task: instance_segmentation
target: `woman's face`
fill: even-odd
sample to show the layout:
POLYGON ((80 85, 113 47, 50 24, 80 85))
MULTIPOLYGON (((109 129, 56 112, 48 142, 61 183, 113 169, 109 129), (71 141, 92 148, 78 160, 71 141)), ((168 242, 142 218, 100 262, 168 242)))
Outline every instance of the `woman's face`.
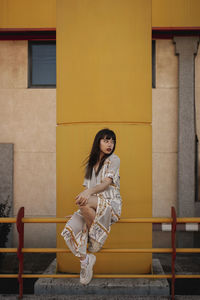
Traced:
POLYGON ((111 153, 114 147, 114 140, 112 138, 108 139, 104 138, 100 140, 100 151, 105 154, 107 154, 111 153))

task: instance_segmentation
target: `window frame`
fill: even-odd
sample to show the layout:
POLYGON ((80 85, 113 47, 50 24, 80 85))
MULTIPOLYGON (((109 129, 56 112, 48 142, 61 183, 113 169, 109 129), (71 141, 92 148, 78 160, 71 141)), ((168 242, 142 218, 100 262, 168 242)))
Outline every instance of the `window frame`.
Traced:
POLYGON ((32 84, 32 45, 36 45, 37 44, 42 45, 55 44, 56 46, 56 41, 28 41, 28 74, 28 88, 56 88, 56 84, 32 84))

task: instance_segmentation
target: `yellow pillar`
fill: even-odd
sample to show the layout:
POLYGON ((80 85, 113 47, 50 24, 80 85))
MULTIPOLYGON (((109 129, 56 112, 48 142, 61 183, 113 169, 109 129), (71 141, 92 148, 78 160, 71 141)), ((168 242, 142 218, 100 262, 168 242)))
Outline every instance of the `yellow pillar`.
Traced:
MULTIPOLYGON (((107 127, 115 131, 117 138, 116 154, 121 158, 120 176, 121 180, 121 193, 123 201, 121 218, 142 217, 152 217, 152 138, 151 63, 151 0, 60 0, 57 3, 57 147, 57 216, 62 217, 72 213, 78 209, 75 203, 75 197, 82 189, 84 170, 81 166, 84 159, 89 153, 94 137, 98 130, 107 127)), ((153 254, 116 254, 96 253, 97 261, 94 268, 94 273, 149 273, 153 254)), ((111 232, 103 247, 110 248, 152 248, 152 224, 123 224, 118 223, 111 226, 111 232)), ((71 253, 57 254, 57 270, 63 272, 80 272, 80 261, 71 253)), ((67 247, 60 233, 65 224, 57 224, 57 247, 67 247)))

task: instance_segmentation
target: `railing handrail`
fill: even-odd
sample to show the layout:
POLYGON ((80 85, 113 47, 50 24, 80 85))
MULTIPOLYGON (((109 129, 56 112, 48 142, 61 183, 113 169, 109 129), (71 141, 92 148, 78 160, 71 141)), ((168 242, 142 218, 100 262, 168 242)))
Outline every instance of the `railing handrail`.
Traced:
MULTIPOLYGON (((171 278, 172 280, 171 296, 174 300, 175 280, 177 278, 200 278, 200 274, 175 274, 175 263, 176 253, 200 253, 200 248, 176 248, 175 241, 175 236, 178 223, 200 223, 200 218, 196 217, 178 218, 176 216, 175 208, 171 207, 171 213, 172 217, 153 217, 121 218, 117 223, 150 223, 161 224, 170 223, 171 238, 172 244, 172 248, 141 248, 119 249, 103 248, 98 252, 103 253, 172 253, 172 274, 148 275, 150 274, 126 274, 122 275, 116 274, 94 274, 93 278, 171 278)), ((65 248, 24 248, 24 223, 65 223, 71 216, 63 217, 24 218, 24 207, 21 207, 18 212, 17 217, 6 217, 0 218, 0 223, 16 223, 18 232, 19 242, 18 248, 0 248, 0 252, 12 252, 17 254, 19 261, 19 274, 0 274, 0 278, 14 278, 18 277, 19 285, 19 298, 23 297, 23 278, 38 278, 42 277, 57 278, 66 278, 79 277, 79 275, 73 274, 23 274, 23 254, 32 252, 36 253, 40 252, 51 253, 70 253, 70 250, 65 248)))
MULTIPOLYGON (((174 219, 167 217, 169 218, 163 217, 164 218, 156 217, 151 217, 143 218, 145 217, 141 217, 137 218, 125 218, 121 219, 116 223, 172 223, 174 219)), ((33 217, 31 218, 22 218, 22 223, 65 223, 67 219, 71 218, 69 217, 65 218, 59 217, 53 217, 37 218, 33 217)), ((196 217, 185 217, 183 218, 178 218, 176 219, 176 223, 200 223, 200 218, 196 217)), ((17 221, 17 217, 0 217, 0 223, 16 223, 17 221)))
MULTIPOLYGON (((172 253, 174 249, 170 248, 103 248, 97 253, 172 253)), ((21 251, 23 253, 70 253, 72 252, 68 249, 64 248, 22 248, 21 251)), ((200 248, 176 248, 176 253, 200 253, 200 248)), ((17 248, 0 248, 0 253, 15 253, 17 252, 17 248)))

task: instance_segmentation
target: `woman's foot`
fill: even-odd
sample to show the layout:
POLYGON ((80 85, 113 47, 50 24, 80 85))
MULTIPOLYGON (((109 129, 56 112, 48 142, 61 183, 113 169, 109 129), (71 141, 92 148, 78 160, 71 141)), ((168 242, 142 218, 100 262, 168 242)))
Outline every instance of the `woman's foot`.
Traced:
POLYGON ((93 276, 93 267, 96 261, 96 256, 92 254, 87 254, 88 259, 84 262, 81 261, 80 279, 80 283, 84 285, 87 285, 91 280, 93 276))

